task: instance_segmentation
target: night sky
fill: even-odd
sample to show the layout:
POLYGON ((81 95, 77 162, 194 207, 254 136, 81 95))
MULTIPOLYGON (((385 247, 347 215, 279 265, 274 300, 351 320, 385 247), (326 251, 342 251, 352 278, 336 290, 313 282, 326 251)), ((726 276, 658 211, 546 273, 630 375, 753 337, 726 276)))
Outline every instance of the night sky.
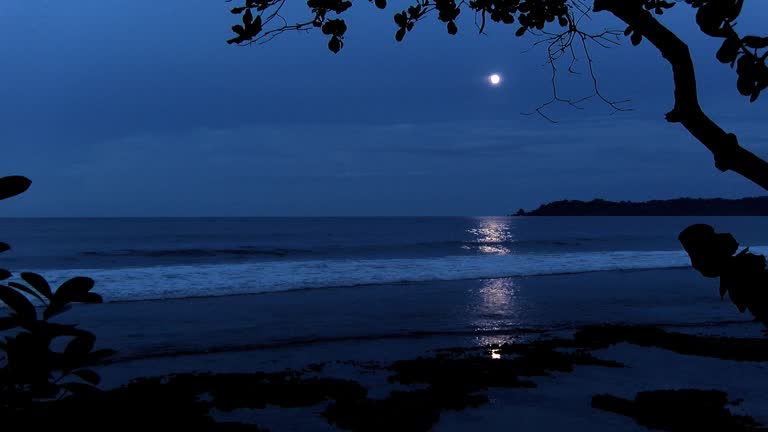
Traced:
MULTIPOLYGON (((467 11, 461 16, 459 34, 451 37, 434 18, 419 24, 399 45, 394 39, 393 6, 382 11, 360 0, 346 15, 349 28, 344 49, 336 56, 326 49, 327 38, 319 33, 285 35, 264 46, 238 47, 225 44, 238 17, 228 13, 233 4, 218 0, 116 1, 92 0, 3 0, 0 6, 0 173, 28 175, 35 183, 28 193, 4 204, 3 216, 264 216, 485 215, 506 214, 556 199, 632 199, 756 196, 765 192, 736 174, 716 171, 710 153, 680 126, 664 123, 663 114, 673 106, 670 68, 647 41, 635 48, 625 38, 619 48, 593 50, 602 92, 612 99, 631 99, 631 112, 614 113, 601 102, 586 103, 583 111, 560 106, 547 111, 557 125, 539 116, 523 116, 550 97, 550 74, 542 47, 532 47, 535 37, 514 38, 515 26, 492 25, 479 36, 467 11), (488 86, 487 75, 498 72, 504 79, 499 87, 488 86)), ((691 45, 698 70, 702 108, 725 129, 738 135, 742 144, 762 157, 768 156, 766 95, 752 105, 735 91, 736 73, 714 59, 719 42, 698 32, 690 7, 679 5, 662 19, 691 45)), ((768 16, 768 1, 748 0, 737 31, 763 35, 768 16)), ((588 75, 560 77, 562 92, 577 97, 589 92, 588 75)), ((588 28, 625 28, 613 18, 598 13, 588 28)), ((304 18, 307 7, 297 0, 285 16, 304 18)))

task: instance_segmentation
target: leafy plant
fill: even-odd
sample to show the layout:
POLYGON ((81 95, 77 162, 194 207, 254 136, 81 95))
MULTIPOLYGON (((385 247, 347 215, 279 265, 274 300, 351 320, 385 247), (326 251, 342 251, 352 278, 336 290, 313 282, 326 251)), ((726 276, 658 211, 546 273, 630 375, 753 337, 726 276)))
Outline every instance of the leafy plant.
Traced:
POLYGON ((731 300, 743 314, 748 309, 755 318, 768 327, 768 273, 765 256, 751 253, 748 247, 737 253, 739 244, 730 233, 717 233, 712 226, 704 224, 696 224, 688 227, 679 234, 679 240, 690 257, 693 268, 699 271, 703 276, 711 278, 720 278, 720 294, 721 298, 728 294, 731 300))
MULTIPOLYGON (((0 269, 0 299, 8 308, 9 315, 0 317, 0 332, 16 332, 0 341, 0 349, 4 354, 0 359, 0 409, 19 409, 35 400, 61 397, 69 393, 75 394, 97 391, 100 375, 88 367, 114 354, 113 350, 94 350, 96 337, 91 333, 74 325, 49 322, 51 318, 69 309, 72 303, 102 303, 102 296, 91 292, 95 281, 86 277, 75 277, 64 282, 56 290, 52 290, 48 281, 41 275, 29 272, 19 274, 22 281, 8 281, 13 275, 9 270, 0 269), (68 339, 62 351, 57 351, 53 345, 59 338, 68 339), (35 299, 40 305, 35 305, 31 299, 35 299)), ((20 176, 0 177, 0 200, 9 198, 25 192, 31 184, 30 180, 20 176)), ((11 250, 8 244, 0 242, 0 252, 11 250)))

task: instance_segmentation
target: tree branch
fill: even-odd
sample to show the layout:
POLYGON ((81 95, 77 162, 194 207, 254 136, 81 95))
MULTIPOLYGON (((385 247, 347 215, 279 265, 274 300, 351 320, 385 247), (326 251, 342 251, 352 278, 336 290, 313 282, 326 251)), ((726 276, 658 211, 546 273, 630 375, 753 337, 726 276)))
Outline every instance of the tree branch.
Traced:
POLYGON ((594 11, 608 11, 637 31, 659 50, 664 58, 671 64, 673 70, 675 103, 673 110, 666 114, 667 122, 680 123, 697 139, 713 153, 716 167, 722 171, 731 170, 743 176, 768 191, 768 163, 739 145, 737 138, 734 134, 727 133, 704 113, 699 105, 694 65, 687 45, 671 31, 654 18, 649 11, 643 9, 643 0, 594 0, 594 11))

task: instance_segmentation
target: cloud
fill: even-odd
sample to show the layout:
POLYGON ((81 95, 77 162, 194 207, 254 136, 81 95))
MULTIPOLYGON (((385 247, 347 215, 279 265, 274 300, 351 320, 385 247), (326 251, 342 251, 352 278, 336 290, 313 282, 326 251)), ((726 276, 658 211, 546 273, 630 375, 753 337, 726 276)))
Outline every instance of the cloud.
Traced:
MULTIPOLYGON (((646 199, 654 197, 755 195, 758 191, 738 176, 721 174, 713 167, 710 153, 680 127, 637 115, 618 115, 610 117, 595 117, 552 125, 523 116, 507 121, 480 121, 373 124, 248 124, 227 128, 207 128, 142 134, 63 145, 56 158, 17 146, 2 164, 35 167, 28 173, 35 181, 34 194, 10 213, 45 215, 267 215, 360 214, 497 214, 555 199, 578 198, 646 199), (29 164, 30 157, 37 157, 38 164, 29 164)), ((741 131, 747 136, 758 135, 760 126, 744 121, 741 131)))

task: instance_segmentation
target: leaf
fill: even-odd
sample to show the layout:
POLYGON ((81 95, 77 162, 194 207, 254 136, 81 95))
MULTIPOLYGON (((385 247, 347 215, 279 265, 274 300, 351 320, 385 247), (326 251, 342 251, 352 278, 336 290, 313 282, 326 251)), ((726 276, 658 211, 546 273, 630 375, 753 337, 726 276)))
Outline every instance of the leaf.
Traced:
POLYGON ((642 36, 638 31, 634 31, 636 32, 633 32, 630 38, 631 42, 634 46, 636 46, 640 44, 642 40, 642 36))
POLYGON ((64 304, 59 303, 54 300, 48 305, 48 307, 44 310, 43 317, 46 320, 54 316, 62 313, 67 311, 71 309, 71 306, 64 304))
POLYGON ((322 33, 326 35, 334 35, 334 31, 335 23, 331 20, 323 24, 321 28, 322 33))
POLYGON ((738 250, 739 244, 731 233, 718 233, 714 234, 712 246, 716 250, 718 254, 728 256, 734 255, 738 250))
POLYGON ((406 33, 406 29, 405 28, 401 28, 396 32, 395 37, 396 41, 401 42, 403 39, 406 33))
POLYGON ((519 37, 523 36, 526 32, 527 31, 527 27, 521 26, 515 33, 516 36, 519 37))
POLYGON ((739 93, 745 96, 750 96, 753 92, 754 89, 753 82, 741 76, 737 80, 737 88, 739 93))
POLYGON ((261 15, 258 15, 253 22, 250 30, 252 35, 255 35, 262 31, 262 19, 261 15))
POLYGON ((743 0, 735 0, 737 1, 725 2, 720 2, 723 8, 724 13, 726 19, 731 21, 736 19, 740 15, 742 8, 743 4, 743 0))
POLYGON ((404 12, 399 13, 394 15, 394 20, 396 24, 400 27, 405 27, 407 23, 407 16, 405 12, 404 12))
POLYGON ((329 40, 328 47, 332 52, 337 53, 339 52, 342 46, 341 40, 338 37, 334 36, 329 40))
POLYGON ((454 21, 450 21, 447 25, 447 30, 450 35, 454 35, 457 34, 458 30, 457 26, 454 21))
POLYGON ((736 60, 741 46, 738 36, 732 36, 727 38, 726 38, 721 47, 716 53, 716 57, 720 62, 725 64, 732 63, 736 60))
POLYGON ((0 300, 11 308, 23 320, 35 320, 37 317, 36 311, 34 305, 23 295, 8 286, 0 285, 0 300))
POLYGON ((39 320, 37 321, 33 321, 22 324, 21 326, 32 333, 40 334, 43 337, 51 339, 64 336, 69 336, 73 337, 78 335, 83 334, 83 330, 77 329, 75 325, 69 325, 54 323, 50 323, 46 321, 39 320))
POLYGON ((5 269, 0 269, 0 280, 4 280, 7 279, 12 276, 12 273, 9 271, 5 269))
POLYGON ((99 374, 92 370, 88 369, 80 369, 72 372, 72 373, 88 383, 93 385, 97 385, 101 382, 101 378, 99 374))
POLYGON ((102 296, 96 293, 92 293, 88 293, 82 294, 72 298, 71 301, 76 302, 90 304, 99 304, 104 302, 102 296))
POLYGON ((8 243, 0 242, 0 253, 5 252, 11 249, 10 245, 6 244, 8 243))
POLYGON ((246 37, 247 34, 245 28, 241 25, 235 25, 231 27, 232 31, 236 33, 241 37, 246 37))
POLYGON ((375 0, 375 6, 380 9, 382 9, 386 8, 387 3, 386 0, 375 0))
POLYGON ((331 35, 339 37, 343 36, 347 29, 346 23, 342 20, 338 19, 332 19, 334 20, 329 20, 322 26, 321 31, 327 35, 331 35))
POLYGON ((234 38, 233 38, 226 41, 228 45, 229 44, 239 44, 249 39, 239 36, 234 38))
POLYGON ((19 325, 18 320, 14 317, 0 317, 0 331, 3 331, 18 327, 19 327, 19 325))
POLYGON ((20 276, 25 281, 33 288, 48 299, 52 298, 52 293, 49 284, 44 277, 38 274, 30 272, 22 272, 20 276))
POLYGON ((741 40, 745 45, 751 48, 759 49, 768 47, 768 37, 746 36, 741 40))
POLYGON ((725 30, 721 28, 722 18, 719 14, 717 9, 719 4, 712 2, 706 4, 700 8, 696 15, 696 21, 700 28, 700 30, 709 36, 716 37, 725 37, 725 30))
POLYGON ((243 15, 242 20, 245 27, 246 30, 250 27, 253 20, 253 16, 251 10, 247 9, 243 15))
POLYGON ((341 1, 337 3, 336 3, 335 7, 330 8, 337 14, 340 14, 350 8, 352 5, 351 1, 345 0, 347 1, 341 1))
POLYGON ((82 334, 77 336, 69 342, 65 348, 64 353, 65 355, 83 356, 87 355, 93 348, 95 343, 95 336, 88 334, 82 334))
POLYGON ((9 176, 0 178, 0 201, 20 194, 26 191, 31 186, 31 181, 25 177, 21 176, 9 176))
POLYGON ((239 14, 243 12, 246 8, 247 7, 237 7, 232 9, 229 11, 233 14, 239 14))
POLYGON ((44 304, 46 303, 44 299, 34 291, 26 286, 22 284, 15 282, 8 282, 8 285, 18 290, 26 293, 31 295, 39 300, 44 304))
POLYGON ((337 20, 338 22, 337 27, 337 31, 335 34, 338 36, 343 36, 346 32, 348 28, 344 20, 337 20))
POLYGON ((58 288, 53 296, 53 298, 62 303, 67 303, 73 298, 88 292, 93 288, 95 283, 93 279, 81 276, 79 277, 75 277, 66 281, 58 288))

